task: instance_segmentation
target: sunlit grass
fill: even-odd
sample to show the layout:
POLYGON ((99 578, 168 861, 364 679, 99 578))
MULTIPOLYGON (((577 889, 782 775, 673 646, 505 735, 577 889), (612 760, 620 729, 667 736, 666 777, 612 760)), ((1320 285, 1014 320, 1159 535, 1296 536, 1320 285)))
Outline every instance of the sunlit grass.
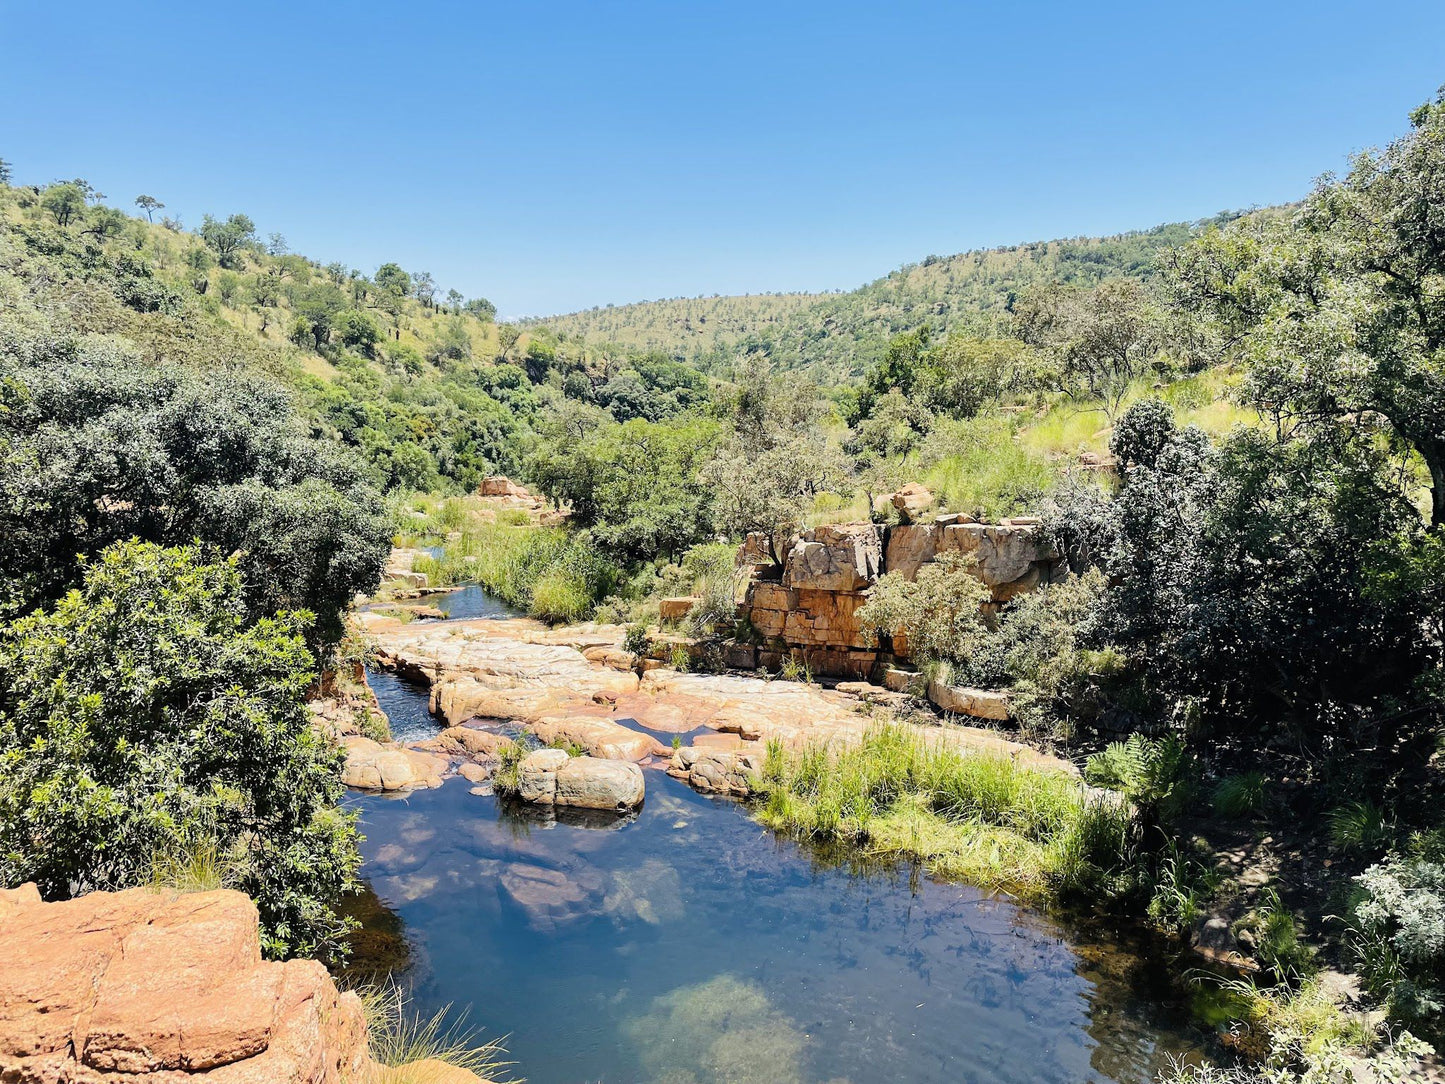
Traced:
POLYGON ((1006 756, 962 752, 903 723, 885 723, 871 728, 857 745, 829 746, 813 744, 792 752, 772 742, 759 786, 765 797, 757 816, 769 826, 796 836, 847 841, 878 857, 918 860, 937 874, 1044 900, 1091 887, 1129 861, 1128 815, 1121 804, 1091 796, 1071 776, 1021 765, 1006 756))
POLYGON ((451 1005, 445 1006, 428 1018, 410 1012, 407 996, 397 985, 359 990, 367 1025, 369 1054, 383 1069, 376 1076, 375 1084, 431 1084, 448 1079, 450 1069, 463 1069, 491 1081, 511 1064, 500 1041, 477 1042, 475 1032, 465 1026, 465 1013, 452 1019, 451 1005))

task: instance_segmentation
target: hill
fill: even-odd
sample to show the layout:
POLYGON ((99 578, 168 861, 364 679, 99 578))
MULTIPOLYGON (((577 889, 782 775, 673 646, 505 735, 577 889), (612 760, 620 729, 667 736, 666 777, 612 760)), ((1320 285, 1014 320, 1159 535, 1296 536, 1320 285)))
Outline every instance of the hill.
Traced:
MULTIPOLYGON (((853 291, 821 294, 788 293, 670 299, 599 308, 524 322, 533 331, 545 329, 603 351, 610 345, 663 352, 713 371, 744 354, 761 353, 783 368, 811 370, 826 384, 859 376, 881 357, 892 336, 927 325, 935 332, 962 330, 983 333, 998 332, 1020 290, 1047 280, 1088 286, 1115 275, 1145 279, 1152 275, 1155 253, 1181 244, 1205 224, 1173 223, 1107 237, 1062 239, 929 258, 900 268, 853 291)), ((1221 223, 1238 216, 1227 212, 1208 222, 1221 223)))

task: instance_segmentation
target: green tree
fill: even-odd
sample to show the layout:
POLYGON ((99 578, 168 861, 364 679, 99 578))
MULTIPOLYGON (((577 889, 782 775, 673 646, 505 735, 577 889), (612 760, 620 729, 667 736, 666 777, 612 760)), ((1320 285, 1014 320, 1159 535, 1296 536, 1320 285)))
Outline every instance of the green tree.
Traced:
POLYGON ((203 223, 198 233, 207 246, 215 253, 218 261, 223 268, 235 269, 241 266, 241 255, 245 248, 255 242, 255 226, 251 219, 243 214, 232 214, 222 222, 209 215, 203 216, 203 223))
POLYGON ((153 221, 153 213, 164 208, 166 205, 151 195, 143 195, 137 196, 134 202, 136 206, 140 208, 145 212, 148 221, 153 221))
POLYGON ((99 204, 89 209, 85 216, 85 228, 80 232, 94 237, 101 241, 109 240, 119 236, 129 223, 129 219, 120 210, 99 204))
POLYGON ((382 333, 375 320, 368 314, 354 309, 339 312, 332 323, 334 333, 343 345, 360 349, 368 355, 372 355, 377 344, 381 341, 382 333))
POLYGON ((0 157, 0 185, 10 185, 13 175, 12 164, 6 160, 0 157))
POLYGON ((398 298, 405 297, 410 292, 412 283, 411 276, 395 263, 386 263, 379 267, 374 277, 374 282, 379 289, 386 291, 398 298))
POLYGON ((130 541, 112 546, 87 567, 82 584, 53 606, 0 628, 0 883, 36 881, 47 898, 146 884, 168 861, 213 860, 224 881, 254 897, 261 915, 265 948, 271 956, 310 955, 334 946, 344 926, 332 906, 354 883, 359 861, 353 815, 338 810, 340 754, 313 726, 302 699, 315 674, 303 633, 305 615, 284 613, 248 620, 237 560, 207 563, 198 547, 170 549, 130 541))
POLYGON ((72 183, 58 183, 47 187, 41 197, 41 206, 53 215, 57 224, 64 227, 84 214, 86 203, 85 196, 80 187, 72 183))
POLYGON ((1438 287, 1445 272, 1445 233, 1440 224, 1440 193, 1445 190, 1445 95, 1412 114, 1412 130, 1381 152, 1359 154, 1344 180, 1324 179, 1296 213, 1250 217, 1222 230, 1212 230, 1170 259, 1170 282, 1186 310, 1207 318, 1202 340, 1249 363, 1245 395, 1282 426, 1301 426, 1324 432, 1380 428, 1400 447, 1418 456, 1429 475, 1432 524, 1445 528, 1445 293, 1438 287))

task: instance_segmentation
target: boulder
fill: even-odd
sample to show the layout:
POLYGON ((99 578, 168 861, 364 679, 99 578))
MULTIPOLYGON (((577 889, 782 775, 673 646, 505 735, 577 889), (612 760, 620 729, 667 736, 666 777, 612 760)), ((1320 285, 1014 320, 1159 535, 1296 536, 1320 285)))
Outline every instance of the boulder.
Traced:
POLYGON ((534 722, 530 729, 541 741, 551 744, 569 744, 585 749, 590 756, 601 759, 632 761, 642 760, 648 756, 664 754, 666 750, 656 738, 633 730, 599 714, 580 714, 581 710, 594 711, 598 709, 577 709, 564 715, 542 717, 534 722))
POLYGON ((555 805, 622 812, 638 807, 644 802, 645 785, 642 771, 635 763, 613 760, 601 760, 590 757, 575 757, 560 767, 555 774, 555 805))
MULTIPOLYGON (((357 1081, 431 1079, 381 1067, 370 1058, 361 1001, 354 992, 341 993, 320 963, 310 960, 262 961, 256 907, 243 893, 227 890, 183 894, 142 888, 118 892, 97 892, 69 901, 43 904, 33 885, 0 895, 0 1081, 95 1083, 120 1079, 138 1084, 178 1084, 191 1079, 243 1084, 350 1084, 357 1081)), ((479 1077, 439 1077, 447 1084, 477 1084, 479 1077)))
POLYGON ((856 592, 874 584, 880 572, 883 558, 881 530, 870 522, 821 526, 804 533, 788 552, 783 577, 783 586, 818 591, 856 592))
POLYGON ((517 797, 526 802, 549 804, 554 803, 556 791, 556 776, 559 768, 571 759, 566 751, 558 749, 541 749, 528 754, 519 764, 517 797))
POLYGON ((512 739, 497 733, 464 726, 453 726, 445 729, 434 738, 413 744, 412 749, 451 756, 457 756, 473 759, 494 757, 513 745, 512 739))
POLYGON ((765 531, 750 531, 739 548, 735 563, 740 567, 747 566, 756 569, 775 565, 770 539, 765 531))
POLYGON ((905 523, 913 522, 934 503, 934 496, 930 490, 918 483, 908 483, 892 494, 890 500, 892 505, 898 512, 905 523))
POLYGON ((341 743, 346 753, 346 760, 341 778, 345 785, 361 789, 389 791, 434 788, 440 786, 447 763, 436 756, 392 744, 383 744, 362 736, 355 735, 343 738, 341 743))
POLYGON ((659 605, 659 615, 662 620, 669 621, 676 621, 686 617, 700 600, 697 596, 678 596, 661 599, 659 605))
POLYGON ((954 551, 973 556, 977 562, 973 570, 985 584, 991 587, 1016 581, 1028 572, 1032 564, 1049 556, 1040 552, 1036 527, 1032 525, 957 523, 943 527, 938 551, 954 551))
POLYGON ((949 685, 935 680, 929 684, 928 695, 930 700, 944 712, 998 721, 1005 721, 1012 717, 1007 692, 949 685))
POLYGON ((760 775, 763 767, 763 757, 760 753, 687 746, 675 750, 667 770, 669 775, 682 779, 699 791, 744 797, 751 792, 753 779, 760 775))

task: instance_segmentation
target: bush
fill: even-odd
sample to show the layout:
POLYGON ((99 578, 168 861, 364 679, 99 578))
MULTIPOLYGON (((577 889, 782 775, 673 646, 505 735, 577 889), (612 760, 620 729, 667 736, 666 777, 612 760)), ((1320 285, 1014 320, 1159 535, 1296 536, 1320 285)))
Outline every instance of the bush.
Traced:
POLYGON ((1445 850, 1436 842, 1405 855, 1392 855, 1355 878, 1360 893, 1352 909, 1353 921, 1351 940, 1369 991, 1387 1004, 1393 1016, 1409 1020, 1431 1020, 1439 1028, 1439 1014, 1445 1011, 1445 850))
POLYGON ((906 637, 911 656, 920 663, 968 658, 981 648, 988 635, 979 606, 989 598, 989 592, 971 570, 972 560, 959 553, 945 553, 919 569, 915 580, 909 582, 900 572, 890 572, 881 577, 869 593, 868 600, 855 614, 860 628, 876 635, 896 636, 901 633, 906 637))
POLYGON ((359 861, 353 815, 339 811, 341 754, 313 728, 302 698, 315 677, 302 616, 284 613, 254 621, 247 617, 238 560, 206 564, 200 550, 129 542, 110 547, 86 571, 82 585, 48 611, 37 612, 0 629, 0 881, 9 886, 36 880, 47 899, 149 883, 161 870, 208 869, 256 899, 267 953, 312 955, 334 945, 345 927, 331 906, 353 883, 359 861))
POLYGON ((1223 817, 1233 819, 1242 818, 1257 813, 1263 804, 1266 780, 1263 774, 1256 770, 1242 774, 1229 776, 1218 783, 1212 795, 1212 804, 1216 813, 1223 817))
POLYGON ((1084 775, 1090 783, 1119 790, 1135 803, 1150 810, 1167 823, 1183 813, 1192 795, 1192 759, 1179 738, 1171 734, 1162 739, 1151 739, 1135 733, 1124 742, 1111 743, 1105 750, 1088 757, 1084 775))

